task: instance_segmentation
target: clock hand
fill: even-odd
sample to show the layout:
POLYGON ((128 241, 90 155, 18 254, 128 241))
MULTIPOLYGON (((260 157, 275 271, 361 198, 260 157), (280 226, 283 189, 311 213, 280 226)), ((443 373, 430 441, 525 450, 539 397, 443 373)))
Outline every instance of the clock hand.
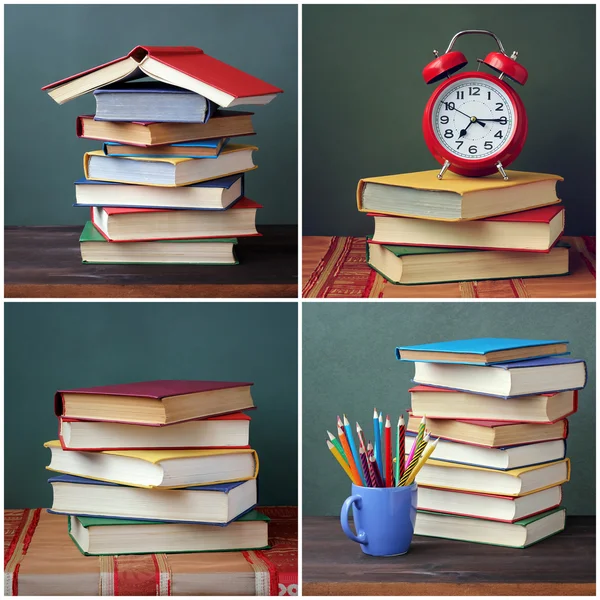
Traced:
POLYGON ((502 122, 506 120, 506 117, 501 117, 503 118, 493 119, 477 119, 479 123, 480 121, 487 122, 502 122))
POLYGON ((460 130, 459 135, 459 139, 464 136, 465 136, 469 127, 470 127, 473 122, 474 121, 470 121, 468 125, 463 129, 460 130))
POLYGON ((480 122, 480 120, 475 117, 472 117, 456 108, 453 109, 457 112, 458 112, 463 115, 470 119, 472 123, 473 122, 477 122, 483 127, 485 127, 485 124, 480 122), (475 121, 471 120, 473 119, 475 119, 475 121))

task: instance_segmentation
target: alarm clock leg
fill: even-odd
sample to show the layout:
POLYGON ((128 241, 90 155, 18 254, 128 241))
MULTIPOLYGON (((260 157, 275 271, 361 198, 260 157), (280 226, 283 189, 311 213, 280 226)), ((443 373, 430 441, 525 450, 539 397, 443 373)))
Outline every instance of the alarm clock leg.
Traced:
POLYGON ((509 179, 500 161, 498 161, 495 166, 498 170, 505 181, 509 179))
POLYGON ((437 176, 438 179, 442 179, 443 176, 445 172, 449 167, 452 164, 447 160, 446 160, 440 171, 437 176))

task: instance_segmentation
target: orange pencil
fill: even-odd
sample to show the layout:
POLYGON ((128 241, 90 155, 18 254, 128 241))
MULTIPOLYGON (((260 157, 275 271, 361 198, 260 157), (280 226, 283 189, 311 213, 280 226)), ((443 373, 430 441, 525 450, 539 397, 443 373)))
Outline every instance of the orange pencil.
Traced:
POLYGON ((385 484, 386 487, 393 487, 393 477, 392 454, 392 446, 391 423, 388 415, 385 422, 385 451, 384 455, 385 465, 384 470, 385 484))
POLYGON ((345 454, 348 461, 348 464, 353 475, 357 481, 362 482, 362 479, 356 465, 344 431, 342 428, 338 427, 338 437, 342 445, 345 454))

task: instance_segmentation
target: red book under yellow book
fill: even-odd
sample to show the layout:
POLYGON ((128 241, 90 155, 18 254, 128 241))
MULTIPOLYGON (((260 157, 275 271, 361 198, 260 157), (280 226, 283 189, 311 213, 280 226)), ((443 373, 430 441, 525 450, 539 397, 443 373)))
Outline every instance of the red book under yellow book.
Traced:
POLYGON ((57 103, 61 104, 79 96, 118 81, 137 79, 148 76, 160 81, 181 87, 197 93, 223 107, 245 104, 266 105, 283 91, 272 85, 206 54, 202 49, 189 46, 145 46, 139 45, 132 49, 127 55, 42 87, 57 103))
POLYGON ((545 207, 472 221, 452 222, 436 221, 370 213, 374 217, 375 229, 371 243, 391 245, 459 248, 470 248, 484 250, 495 250, 549 252, 563 233, 565 212, 561 205, 554 205, 545 207))
POLYGON ((259 236, 255 223, 256 211, 263 206, 248 198, 243 197, 232 207, 224 211, 208 211, 104 207, 93 207, 91 211, 92 223, 106 240, 112 242, 124 242, 178 239, 199 239, 259 236))

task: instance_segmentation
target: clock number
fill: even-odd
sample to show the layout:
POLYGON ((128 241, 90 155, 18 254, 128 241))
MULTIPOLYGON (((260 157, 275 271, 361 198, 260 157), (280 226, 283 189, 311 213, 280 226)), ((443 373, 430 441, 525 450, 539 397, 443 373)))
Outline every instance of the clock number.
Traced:
POLYGON ((453 102, 444 102, 445 109, 451 111, 451 110, 455 110, 455 103, 453 102))
POLYGON ((495 111, 499 112, 504 111, 504 108, 503 103, 499 102, 496 102, 496 107, 495 111))
POLYGON ((491 150, 493 147, 493 143, 490 141, 486 141, 484 144, 485 151, 486 150, 491 150))
POLYGON ((442 124, 448 124, 449 122, 449 117, 446 115, 442 115, 440 118, 441 125, 442 124))
POLYGON ((501 139, 503 136, 502 132, 500 129, 495 135, 494 133, 494 137, 499 138, 501 139))
POLYGON ((446 129, 444 133, 444 137, 449 139, 454 137, 454 134, 452 130, 450 129, 446 129))
POLYGON ((464 142, 465 141, 456 141, 456 142, 458 145, 458 149, 460 149, 464 142))
POLYGON ((472 154, 477 154, 477 152, 478 150, 476 145, 471 145, 468 149, 469 153, 472 154))
POLYGON ((490 100, 491 100, 491 92, 488 91, 487 94, 487 99, 490 100))
POLYGON ((502 125, 506 125, 507 123, 507 119, 506 117, 502 117, 499 119, 499 123, 502 125))
POLYGON ((480 94, 480 87, 469 87, 469 95, 472 96, 479 96, 480 94))
POLYGON ((464 91, 457 91, 457 99, 464 99, 464 91))

